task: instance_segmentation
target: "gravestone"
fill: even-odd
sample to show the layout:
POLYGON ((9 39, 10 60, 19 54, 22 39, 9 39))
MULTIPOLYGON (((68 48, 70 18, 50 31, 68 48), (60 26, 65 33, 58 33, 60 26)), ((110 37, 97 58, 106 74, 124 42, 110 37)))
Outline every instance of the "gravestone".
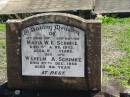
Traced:
POLYGON ((6 33, 7 39, 6 38, 7 46, 7 63, 8 85, 9 88, 22 89, 49 89, 72 90, 101 90, 101 25, 100 21, 94 20, 86 20, 77 16, 69 14, 63 13, 45 13, 43 14, 35 15, 22 20, 9 20, 7 23, 7 29, 6 33))

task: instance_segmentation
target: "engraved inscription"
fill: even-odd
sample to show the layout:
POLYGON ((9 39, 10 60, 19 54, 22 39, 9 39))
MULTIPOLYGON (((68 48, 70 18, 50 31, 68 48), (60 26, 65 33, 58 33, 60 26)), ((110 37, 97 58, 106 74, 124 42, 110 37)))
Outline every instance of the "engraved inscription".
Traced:
POLYGON ((46 24, 41 24, 28 27, 23 30, 22 31, 22 44, 21 48, 22 52, 22 75, 27 76, 54 76, 73 77, 84 77, 84 67, 84 52, 85 54, 84 47, 84 31, 78 28, 72 26, 68 26, 63 24, 52 23, 48 23, 46 24))

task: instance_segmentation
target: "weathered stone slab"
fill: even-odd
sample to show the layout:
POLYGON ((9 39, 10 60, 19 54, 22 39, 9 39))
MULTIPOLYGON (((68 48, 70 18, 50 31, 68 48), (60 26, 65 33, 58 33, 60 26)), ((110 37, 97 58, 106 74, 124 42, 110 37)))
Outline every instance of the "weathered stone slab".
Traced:
POLYGON ((101 86, 101 42, 101 25, 99 21, 93 20, 86 20, 76 16, 70 14, 60 13, 44 13, 46 14, 41 14, 30 17, 23 20, 11 20, 7 22, 7 60, 8 86, 9 88, 30 89, 54 89, 75 90, 100 90, 101 86))
POLYGON ((90 11, 94 9, 92 8, 96 5, 94 5, 94 0, 23 0, 25 1, 21 0, 0 0, 5 2, 7 3, 2 4, 2 2, 0 2, 0 15, 5 14, 12 14, 27 13, 38 13, 47 12, 62 11, 78 10, 86 10, 90 11))

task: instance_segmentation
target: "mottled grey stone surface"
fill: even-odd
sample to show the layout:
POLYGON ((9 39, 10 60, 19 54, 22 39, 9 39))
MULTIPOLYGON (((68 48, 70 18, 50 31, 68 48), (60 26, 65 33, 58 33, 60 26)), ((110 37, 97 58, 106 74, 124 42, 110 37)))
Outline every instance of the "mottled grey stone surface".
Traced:
POLYGON ((10 0, 5 4, 3 5, 5 6, 0 6, 0 14, 10 14, 25 13, 31 13, 44 12, 59 11, 74 10, 92 10, 94 5, 93 6, 94 0, 10 0))

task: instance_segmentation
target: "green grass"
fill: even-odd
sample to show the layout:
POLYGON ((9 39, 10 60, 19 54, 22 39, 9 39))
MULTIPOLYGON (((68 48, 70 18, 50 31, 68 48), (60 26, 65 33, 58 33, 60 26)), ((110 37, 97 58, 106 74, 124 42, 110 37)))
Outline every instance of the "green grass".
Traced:
POLYGON ((104 64, 103 67, 103 71, 107 72, 108 76, 108 77, 118 79, 116 80, 122 84, 120 85, 128 86, 130 83, 128 83, 128 81, 130 77, 130 63, 129 65, 130 61, 128 57, 124 57, 120 59, 120 63, 118 64, 110 64, 112 65, 108 64, 104 64))
POLYGON ((5 41, 5 36, 3 35, 6 35, 2 33, 5 33, 5 28, 6 30, 5 25, 6 24, 0 24, 0 47, 1 47, 5 46, 6 42, 5 41), (3 39, 3 37, 4 37, 4 38, 3 39))
POLYGON ((0 39, 0 47, 4 47, 6 43, 5 39, 0 39))
MULTIPOLYGON (((130 54, 130 28, 129 28, 125 29, 125 30, 121 32, 121 34, 118 39, 119 47, 120 49, 125 51, 130 54)), ((130 26, 130 23, 129 24, 130 26)))
MULTIPOLYGON (((116 59, 114 60, 117 60, 117 63, 113 64, 102 64, 103 66, 103 70, 107 75, 108 73, 108 78, 109 78, 113 77, 119 81, 121 85, 126 86, 130 86, 130 82, 127 81, 130 80, 130 18, 120 18, 106 17, 106 16, 102 18, 103 24, 104 25, 117 25, 126 26, 125 30, 124 28, 123 28, 119 30, 119 31, 115 29, 115 31, 118 31, 116 35, 118 38, 115 40, 117 44, 116 45, 119 50, 123 52, 126 52, 126 55, 116 59)), ((108 30, 103 30, 106 31, 108 30)))
POLYGON ((0 24, 0 29, 1 33, 3 30, 4 32, 6 28, 5 24, 0 24))
POLYGON ((5 33, 4 35, 5 31, 5 28, 6 30, 5 25, 6 24, 0 24, 0 84, 2 81, 6 81, 6 79, 7 71, 6 73, 7 68, 6 57, 6 46, 5 33), (5 79, 3 79, 4 77, 5 79))
POLYGON ((104 17, 101 18, 103 24, 130 24, 130 18, 120 18, 116 17, 118 18, 104 16, 104 17))

